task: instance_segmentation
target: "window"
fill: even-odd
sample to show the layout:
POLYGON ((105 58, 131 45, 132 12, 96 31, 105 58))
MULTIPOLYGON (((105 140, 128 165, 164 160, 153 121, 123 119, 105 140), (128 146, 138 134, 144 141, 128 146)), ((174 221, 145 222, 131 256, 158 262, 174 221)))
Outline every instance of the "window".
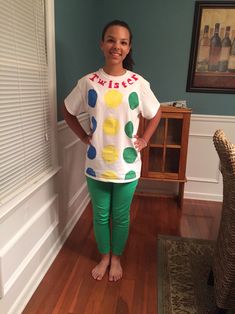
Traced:
POLYGON ((47 55, 46 34, 46 23, 44 0, 8 0, 0 2, 0 115, 0 205, 4 204, 11 199, 18 193, 24 190, 35 182, 41 178, 53 168, 53 132, 52 128, 53 112, 50 108, 49 81, 49 75, 47 55))

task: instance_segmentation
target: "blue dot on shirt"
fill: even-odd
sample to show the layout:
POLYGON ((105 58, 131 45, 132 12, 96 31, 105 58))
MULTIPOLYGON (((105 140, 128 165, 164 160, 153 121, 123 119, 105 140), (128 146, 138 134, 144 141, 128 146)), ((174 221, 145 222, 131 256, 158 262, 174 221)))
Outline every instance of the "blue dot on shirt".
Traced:
POLYGON ((95 177, 96 177, 96 175, 95 171, 91 168, 87 168, 86 171, 87 174, 92 176, 95 177))
POLYGON ((94 159, 96 156, 96 150, 94 146, 90 145, 88 150, 87 153, 87 157, 90 159, 94 159))
POLYGON ((95 90, 94 89, 90 89, 88 92, 88 105, 93 108, 95 107, 97 99, 97 94, 95 90))
POLYGON ((92 116, 91 121, 92 125, 91 130, 92 128, 92 133, 94 133, 96 129, 97 125, 97 123, 96 119, 92 116))

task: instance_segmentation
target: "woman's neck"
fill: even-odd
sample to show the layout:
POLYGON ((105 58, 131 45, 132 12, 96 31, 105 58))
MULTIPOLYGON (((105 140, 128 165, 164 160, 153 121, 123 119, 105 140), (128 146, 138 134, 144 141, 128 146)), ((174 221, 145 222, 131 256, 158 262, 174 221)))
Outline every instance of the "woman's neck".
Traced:
POLYGON ((104 65, 103 70, 108 74, 112 76, 120 76, 125 74, 126 73, 126 69, 122 67, 118 66, 119 67, 104 65))

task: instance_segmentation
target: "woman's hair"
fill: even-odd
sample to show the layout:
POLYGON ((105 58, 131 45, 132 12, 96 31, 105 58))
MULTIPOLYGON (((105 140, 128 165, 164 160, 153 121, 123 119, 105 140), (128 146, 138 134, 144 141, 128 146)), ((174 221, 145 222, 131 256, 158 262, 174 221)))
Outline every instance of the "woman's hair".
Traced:
MULTIPOLYGON (((133 38, 132 32, 129 26, 126 22, 119 20, 114 20, 105 25, 104 29, 103 27, 102 36, 102 40, 104 41, 105 34, 109 27, 114 26, 121 26, 127 29, 129 33, 130 39, 129 45, 130 44, 131 46, 132 40, 132 36, 133 38)), ((133 70, 134 61, 132 57, 132 48, 130 48, 130 50, 128 54, 124 60, 123 61, 123 67, 128 70, 133 70)))

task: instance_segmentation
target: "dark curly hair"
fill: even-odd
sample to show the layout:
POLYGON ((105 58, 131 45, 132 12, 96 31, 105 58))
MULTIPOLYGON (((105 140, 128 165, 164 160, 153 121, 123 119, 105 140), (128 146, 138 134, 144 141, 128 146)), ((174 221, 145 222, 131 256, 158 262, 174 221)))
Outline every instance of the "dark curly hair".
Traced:
MULTIPOLYGON (((119 20, 114 20, 105 25, 104 29, 103 27, 102 36, 102 41, 104 40, 105 34, 108 28, 112 26, 121 26, 127 29, 129 33, 130 37, 130 44, 132 43, 132 39, 133 37, 132 32, 129 26, 126 22, 119 20)), ((125 59, 123 61, 123 67, 128 70, 131 70, 132 72, 133 68, 134 64, 135 64, 133 59, 132 56, 132 48, 131 48, 125 59)))

